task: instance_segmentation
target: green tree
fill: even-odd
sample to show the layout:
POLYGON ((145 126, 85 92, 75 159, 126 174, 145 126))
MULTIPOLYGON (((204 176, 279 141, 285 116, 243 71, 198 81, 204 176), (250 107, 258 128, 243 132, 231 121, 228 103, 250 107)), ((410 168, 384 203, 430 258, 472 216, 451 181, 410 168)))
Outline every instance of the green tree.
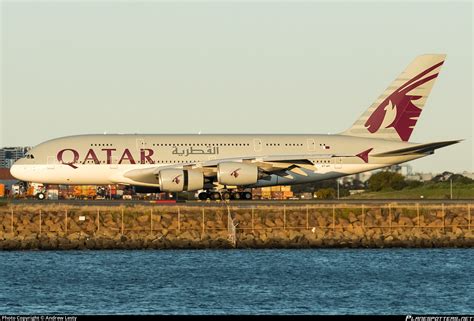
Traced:
POLYGON ((395 190, 400 190, 407 186, 407 185, 403 176, 397 173, 393 173, 393 174, 390 178, 390 187, 395 190))
POLYGON ((405 181, 408 188, 416 188, 421 186, 424 184, 420 181, 414 180, 407 180, 405 181))
POLYGON ((403 176, 400 174, 387 171, 383 171, 372 175, 368 181, 368 186, 371 191, 379 191, 383 189, 389 189, 389 188, 397 190, 401 190, 407 185, 405 181, 403 176))
POLYGON ((321 188, 323 189, 319 189, 316 193, 317 198, 320 199, 334 199, 336 196, 336 192, 334 188, 321 188))

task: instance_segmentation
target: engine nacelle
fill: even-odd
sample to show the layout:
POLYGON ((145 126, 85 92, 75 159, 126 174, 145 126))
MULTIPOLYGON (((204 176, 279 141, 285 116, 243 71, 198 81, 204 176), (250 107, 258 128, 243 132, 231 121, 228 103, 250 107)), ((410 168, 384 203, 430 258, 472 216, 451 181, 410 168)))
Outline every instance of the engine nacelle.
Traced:
POLYGON ((204 182, 204 177, 202 172, 195 170, 168 169, 167 169, 159 171, 158 178, 159 182, 161 191, 170 192, 193 191, 198 190, 203 188, 204 182))
POLYGON ((252 164, 236 162, 224 162, 218 164, 217 169, 217 178, 219 183, 225 185, 251 185, 256 183, 258 179, 258 168, 256 165, 252 164))

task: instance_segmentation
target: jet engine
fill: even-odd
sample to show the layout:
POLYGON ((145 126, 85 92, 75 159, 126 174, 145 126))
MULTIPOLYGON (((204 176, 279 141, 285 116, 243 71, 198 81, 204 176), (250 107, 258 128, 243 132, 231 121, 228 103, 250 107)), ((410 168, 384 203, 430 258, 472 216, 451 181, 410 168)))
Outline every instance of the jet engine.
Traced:
POLYGON ((169 169, 164 169, 159 172, 158 177, 160 188, 161 191, 170 192, 193 191, 198 190, 203 188, 204 182, 204 177, 202 172, 195 170, 169 169))
POLYGON ((219 183, 225 185, 248 185, 255 184, 258 179, 258 175, 259 171, 257 166, 253 164, 244 163, 236 162, 224 162, 218 164, 217 169, 217 178, 219 183))

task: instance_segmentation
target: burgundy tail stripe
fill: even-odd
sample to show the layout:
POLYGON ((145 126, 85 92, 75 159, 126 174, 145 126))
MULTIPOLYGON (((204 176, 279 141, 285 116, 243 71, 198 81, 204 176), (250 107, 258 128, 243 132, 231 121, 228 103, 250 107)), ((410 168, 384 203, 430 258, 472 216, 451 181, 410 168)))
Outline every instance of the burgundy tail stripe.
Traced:
POLYGON ((409 85, 422 77, 432 71, 441 66, 444 62, 444 60, 437 64, 436 64, 422 72, 416 76, 409 80, 405 83, 399 88, 399 91, 402 91, 404 87, 408 86, 409 85))

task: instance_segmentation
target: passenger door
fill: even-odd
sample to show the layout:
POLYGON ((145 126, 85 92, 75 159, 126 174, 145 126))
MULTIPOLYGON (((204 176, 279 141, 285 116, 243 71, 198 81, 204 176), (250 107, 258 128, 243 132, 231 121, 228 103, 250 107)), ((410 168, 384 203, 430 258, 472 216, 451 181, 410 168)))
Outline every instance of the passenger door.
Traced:
POLYGON ((310 152, 314 152, 316 150, 316 146, 315 141, 314 139, 307 139, 307 150, 310 152))
POLYGON ((342 167, 342 158, 340 157, 336 157, 334 161, 335 161, 335 169, 341 169, 342 167))
POLYGON ((253 139, 254 147, 254 151, 257 152, 261 152, 262 150, 262 143, 261 139, 253 139))
POLYGON ((140 152, 140 150, 146 148, 146 144, 145 140, 140 138, 141 139, 136 139, 136 149, 139 154, 140 152))
POLYGON ((111 164, 109 164, 109 168, 112 169, 117 169, 118 167, 118 157, 114 156, 112 156, 111 159, 111 164))
POLYGON ((56 161, 56 157, 54 156, 48 156, 47 159, 47 168, 50 169, 54 169, 55 167, 56 161))

